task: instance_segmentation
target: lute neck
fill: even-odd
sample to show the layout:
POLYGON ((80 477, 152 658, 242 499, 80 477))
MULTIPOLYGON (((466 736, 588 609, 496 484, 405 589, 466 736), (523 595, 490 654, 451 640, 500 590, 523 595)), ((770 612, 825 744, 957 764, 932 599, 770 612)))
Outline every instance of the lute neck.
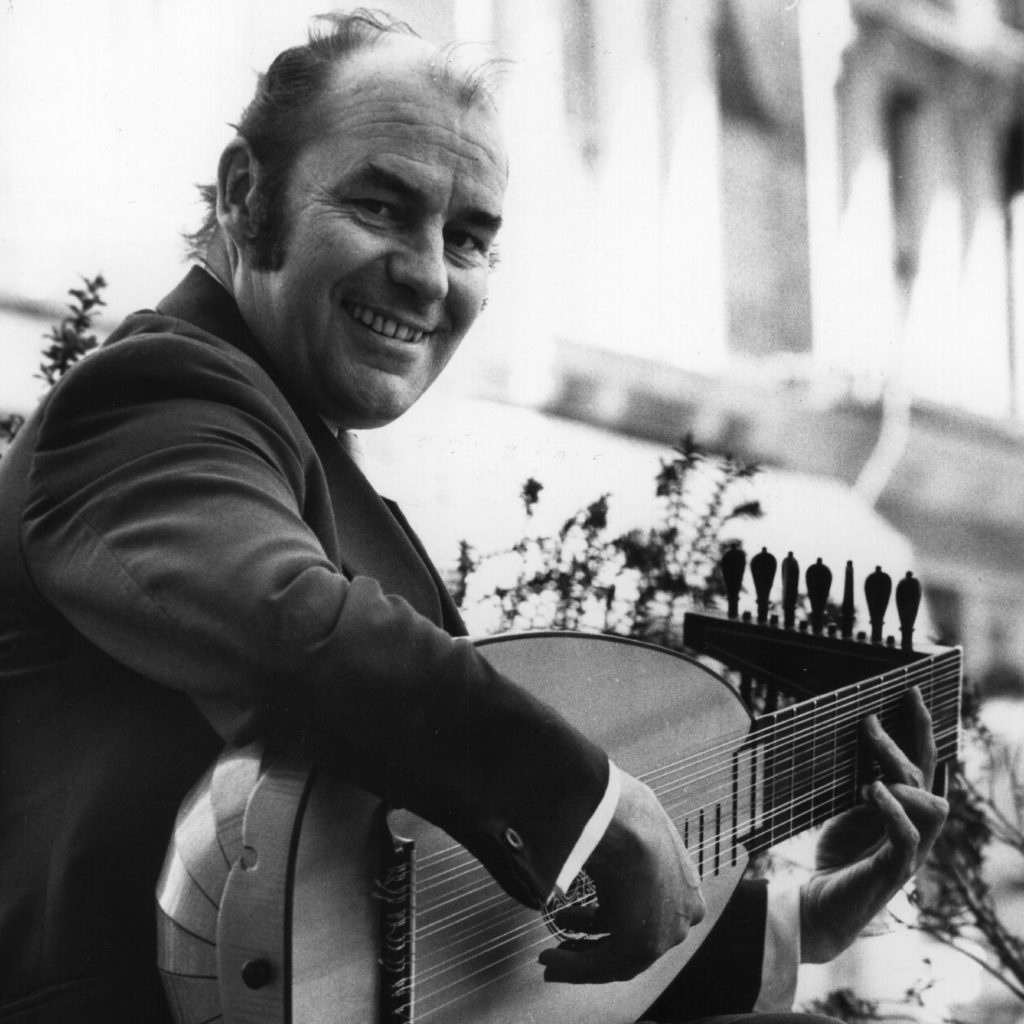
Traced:
POLYGON ((750 739, 739 755, 739 767, 752 788, 751 833, 741 837, 749 852, 766 849, 857 804, 862 787, 879 776, 880 770, 864 746, 860 723, 870 714, 876 715, 885 729, 903 746, 909 741, 907 691, 916 685, 932 718, 939 762, 955 756, 959 745, 961 668, 959 649, 949 649, 877 676, 778 710, 756 720, 750 739))
POLYGON ((741 846, 749 855, 763 851, 857 804, 862 787, 879 776, 880 770, 865 745, 860 723, 873 713, 898 744, 908 746, 910 737, 908 690, 917 687, 930 714, 940 766, 955 760, 959 749, 961 669, 961 650, 953 648, 920 658, 876 676, 807 699, 756 719, 748 736, 714 744, 709 749, 662 767, 646 777, 675 821, 704 878, 737 863, 741 846))

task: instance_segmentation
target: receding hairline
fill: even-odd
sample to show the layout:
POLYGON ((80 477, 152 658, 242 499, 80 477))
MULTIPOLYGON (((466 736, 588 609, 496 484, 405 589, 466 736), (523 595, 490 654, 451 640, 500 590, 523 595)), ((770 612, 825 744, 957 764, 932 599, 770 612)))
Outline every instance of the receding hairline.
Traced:
MULTIPOLYGON (((358 102, 358 91, 369 83, 370 88, 378 84, 386 90, 394 83, 393 96, 410 107, 422 105, 426 90, 447 101, 466 114, 482 116, 490 126, 487 133, 492 142, 491 155, 498 158, 507 173, 508 158, 498 105, 490 90, 477 87, 475 83, 465 86, 463 74, 467 66, 471 72, 476 65, 461 64, 455 71, 444 48, 416 37, 398 36, 393 44, 376 42, 336 62, 329 79, 315 101, 316 116, 321 125, 330 125, 336 109, 333 104, 339 101, 343 108, 351 106, 354 99, 358 102), (380 76, 374 74, 375 58, 380 58, 380 76)), ((366 123, 374 124, 373 114, 366 114, 366 123)), ((486 149, 486 142, 477 142, 486 149)))
POLYGON ((470 56, 468 44, 460 43, 438 44, 418 36, 395 32, 385 32, 374 38, 366 41, 357 49, 334 62, 332 74, 336 82, 356 65, 379 58, 390 69, 405 64, 413 74, 424 73, 437 88, 456 99, 466 108, 479 107, 497 112, 497 78, 507 62, 493 58, 481 58, 470 56))
MULTIPOLYGON (((390 50, 394 53, 418 53, 439 89, 454 99, 466 110, 475 109, 500 121, 498 110, 498 80, 511 62, 488 56, 470 43, 441 44, 422 37, 406 23, 363 8, 348 14, 326 14, 315 17, 307 32, 306 43, 282 50, 259 76, 256 91, 234 128, 253 148, 254 155, 263 168, 258 224, 251 240, 254 251, 268 250, 261 258, 271 263, 277 258, 270 248, 281 231, 274 212, 280 205, 280 194, 300 153, 315 139, 331 115, 328 106, 335 89, 331 84, 352 62, 390 50)), ((203 222, 197 230, 184 234, 189 256, 202 259, 218 233, 215 184, 198 186, 206 209, 203 222)), ((498 134, 507 167, 507 153, 499 124, 498 134)))

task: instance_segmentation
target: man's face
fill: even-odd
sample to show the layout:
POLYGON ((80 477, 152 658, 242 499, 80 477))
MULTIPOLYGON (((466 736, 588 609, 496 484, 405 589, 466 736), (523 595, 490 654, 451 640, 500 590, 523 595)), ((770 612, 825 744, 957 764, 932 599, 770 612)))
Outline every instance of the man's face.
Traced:
POLYGON ((486 293, 490 252, 499 225, 506 180, 506 163, 494 111, 485 103, 468 107, 435 83, 418 49, 387 45, 355 57, 336 73, 335 89, 325 100, 323 132, 298 156, 284 193, 285 257, 280 269, 260 272, 249 267, 244 248, 235 278, 235 294, 247 323, 292 387, 322 415, 343 427, 379 426, 399 417, 423 394, 448 362, 481 309, 486 293))

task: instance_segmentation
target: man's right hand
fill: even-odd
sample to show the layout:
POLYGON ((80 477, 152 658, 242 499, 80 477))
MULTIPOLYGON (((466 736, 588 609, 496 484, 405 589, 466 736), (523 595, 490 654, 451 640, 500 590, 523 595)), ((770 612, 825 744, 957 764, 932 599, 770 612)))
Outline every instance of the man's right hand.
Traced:
POLYGON ((545 950, 538 958, 545 968, 544 980, 574 983, 601 983, 631 979, 684 939, 690 927, 705 916, 705 904, 700 889, 700 877, 676 829, 650 788, 623 772, 619 799, 612 822, 585 866, 596 887, 598 907, 568 908, 558 913, 557 921, 562 926, 599 937, 592 941, 545 950))

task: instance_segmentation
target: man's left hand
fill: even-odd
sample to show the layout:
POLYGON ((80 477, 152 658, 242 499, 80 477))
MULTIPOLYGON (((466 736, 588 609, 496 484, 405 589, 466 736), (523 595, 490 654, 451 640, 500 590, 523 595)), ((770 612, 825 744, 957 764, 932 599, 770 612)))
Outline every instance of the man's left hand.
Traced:
POLYGON ((883 729, 874 715, 866 717, 862 731, 882 770, 882 777, 867 787, 865 802, 831 820, 824 828, 817 847, 815 872, 801 890, 801 961, 809 963, 824 963, 846 949, 920 867, 943 826, 948 810, 947 801, 931 792, 936 761, 936 747, 928 712, 916 687, 907 694, 911 726, 911 750, 906 754, 883 729))

